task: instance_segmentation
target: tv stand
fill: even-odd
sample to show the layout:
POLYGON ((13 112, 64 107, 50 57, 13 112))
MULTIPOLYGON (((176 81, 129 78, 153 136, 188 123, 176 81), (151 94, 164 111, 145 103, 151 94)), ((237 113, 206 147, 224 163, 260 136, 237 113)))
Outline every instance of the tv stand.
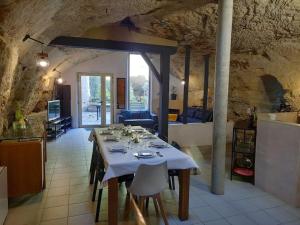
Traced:
POLYGON ((66 117, 63 117, 50 121, 47 122, 47 138, 50 139, 56 138, 63 134, 67 132, 68 129, 72 128, 72 117, 70 116, 66 117))

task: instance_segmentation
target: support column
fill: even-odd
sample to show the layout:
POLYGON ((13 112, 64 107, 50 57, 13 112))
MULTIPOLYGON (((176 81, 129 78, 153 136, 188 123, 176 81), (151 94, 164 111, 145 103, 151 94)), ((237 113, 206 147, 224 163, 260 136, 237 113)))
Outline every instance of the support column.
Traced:
POLYGON ((233 0, 218 0, 218 24, 217 35, 216 58, 216 71, 215 80, 214 103, 214 113, 213 117, 214 121, 213 128, 213 142, 212 165, 211 191, 215 194, 221 195, 224 194, 225 165, 226 145, 226 131, 227 117, 228 95, 230 60, 231 40, 233 8, 233 0))
POLYGON ((203 97, 203 109, 206 111, 208 107, 208 89, 209 73, 209 55, 205 55, 204 58, 204 83, 203 88, 204 86, 203 97))
POLYGON ((187 117, 188 99, 189 83, 190 65, 190 46, 186 46, 185 49, 185 63, 184 80, 185 81, 184 88, 183 105, 183 123, 186 124, 187 122, 187 117))
POLYGON ((167 139, 168 137, 168 118, 169 98, 169 85, 170 59, 170 55, 166 53, 162 53, 161 55, 160 53, 160 72, 161 76, 160 91, 160 106, 159 127, 159 136, 162 138, 167 139))

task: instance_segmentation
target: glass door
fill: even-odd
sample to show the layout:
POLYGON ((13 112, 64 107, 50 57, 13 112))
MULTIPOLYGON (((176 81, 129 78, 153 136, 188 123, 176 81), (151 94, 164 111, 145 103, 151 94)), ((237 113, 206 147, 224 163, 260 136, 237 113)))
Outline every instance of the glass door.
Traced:
POLYGON ((80 127, 86 127, 105 126, 110 124, 112 120, 112 90, 111 75, 87 74, 79 74, 78 78, 79 88, 79 124, 80 127))

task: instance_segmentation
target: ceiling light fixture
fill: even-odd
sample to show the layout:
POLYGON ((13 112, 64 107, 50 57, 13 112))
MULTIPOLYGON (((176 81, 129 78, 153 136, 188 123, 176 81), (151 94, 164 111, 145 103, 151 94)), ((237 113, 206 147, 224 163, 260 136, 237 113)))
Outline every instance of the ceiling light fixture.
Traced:
POLYGON ((41 52, 37 54, 37 58, 36 62, 37 66, 44 68, 48 67, 50 64, 48 57, 48 54, 42 51, 43 52, 41 52))
POLYGON ((56 81, 58 84, 62 84, 64 80, 63 79, 61 75, 61 72, 59 71, 55 68, 54 67, 53 71, 58 73, 59 75, 59 76, 56 80, 56 81))
POLYGON ((43 46, 46 45, 45 43, 39 40, 33 38, 28 34, 27 33, 23 39, 23 42, 27 41, 29 39, 40 44, 41 44, 42 48, 42 51, 36 55, 38 56, 37 57, 36 62, 37 66, 44 68, 48 67, 50 64, 50 62, 48 58, 48 54, 47 53, 43 51, 43 46))
POLYGON ((63 82, 63 80, 61 76, 57 78, 57 82, 58 84, 62 84, 63 82))

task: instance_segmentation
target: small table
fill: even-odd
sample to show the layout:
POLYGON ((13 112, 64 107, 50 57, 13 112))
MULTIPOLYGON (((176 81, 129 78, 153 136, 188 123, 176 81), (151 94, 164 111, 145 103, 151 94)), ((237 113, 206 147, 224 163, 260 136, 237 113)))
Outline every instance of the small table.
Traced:
MULTIPOLYGON (((168 161, 168 169, 174 169, 179 170, 179 199, 178 216, 180 220, 187 220, 189 215, 189 197, 190 175, 190 169, 194 168, 198 168, 198 166, 190 156, 180 151, 168 144, 168 148, 160 148, 159 150, 162 154, 164 158, 156 157, 149 159, 143 159, 139 160, 133 156, 133 152, 146 148, 142 143, 138 144, 132 144, 132 148, 125 154, 119 154, 117 153, 113 154, 109 152, 110 147, 117 142, 104 141, 105 136, 99 133, 105 128, 96 128, 91 132, 90 139, 93 139, 98 145, 105 163, 106 173, 102 181, 108 185, 108 225, 117 225, 118 221, 118 177, 123 175, 135 173, 139 165, 146 163, 155 163, 164 160, 168 161)), ((119 143, 123 144, 128 143, 129 137, 122 136, 122 138, 119 143)), ((157 137, 149 141, 161 140, 157 137)), ((133 127, 133 129, 137 128, 142 129, 141 127, 133 127)), ((154 151, 158 151, 157 149, 153 150, 154 151)))
POLYGON ((90 104, 90 106, 95 106, 96 108, 97 120, 99 120, 99 117, 101 109, 101 103, 93 103, 95 104, 90 104))

